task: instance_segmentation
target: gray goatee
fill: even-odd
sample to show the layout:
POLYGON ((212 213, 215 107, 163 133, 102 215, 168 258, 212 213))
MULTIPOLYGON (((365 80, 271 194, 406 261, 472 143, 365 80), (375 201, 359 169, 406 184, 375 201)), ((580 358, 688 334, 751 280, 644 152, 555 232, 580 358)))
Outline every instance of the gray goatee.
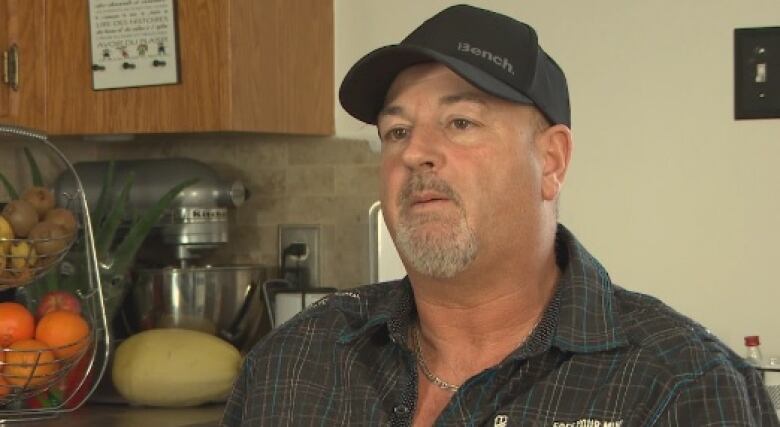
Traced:
POLYGON ((423 274, 437 278, 450 278, 467 268, 476 256, 478 244, 473 232, 469 227, 461 198, 445 181, 431 174, 414 174, 405 184, 399 196, 400 215, 397 227, 396 244, 398 249, 411 264, 412 268, 423 274), (410 212, 413 195, 425 191, 432 191, 445 196, 453 202, 457 208, 457 212, 414 214, 410 212))

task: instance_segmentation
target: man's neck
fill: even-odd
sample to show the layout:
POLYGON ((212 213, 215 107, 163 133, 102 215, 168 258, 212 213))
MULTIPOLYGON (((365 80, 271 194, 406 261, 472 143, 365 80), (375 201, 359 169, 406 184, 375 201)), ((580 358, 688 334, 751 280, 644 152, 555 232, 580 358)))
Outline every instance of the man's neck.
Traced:
POLYGON ((459 383, 479 372, 498 363, 525 341, 538 322, 553 294, 559 274, 554 253, 550 250, 550 255, 534 269, 523 268, 521 272, 511 267, 491 270, 502 274, 463 274, 454 279, 442 280, 420 277, 410 273, 419 320, 422 353, 433 371, 452 381, 459 383))

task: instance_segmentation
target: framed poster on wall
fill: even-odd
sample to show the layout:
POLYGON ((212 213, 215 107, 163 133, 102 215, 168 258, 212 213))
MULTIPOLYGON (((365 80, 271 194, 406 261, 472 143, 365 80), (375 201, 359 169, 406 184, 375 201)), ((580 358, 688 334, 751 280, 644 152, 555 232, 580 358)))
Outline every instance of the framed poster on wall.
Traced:
POLYGON ((98 90, 170 84, 177 84, 179 80, 176 33, 176 20, 174 0, 89 0, 89 10, 92 62, 93 89, 98 90))

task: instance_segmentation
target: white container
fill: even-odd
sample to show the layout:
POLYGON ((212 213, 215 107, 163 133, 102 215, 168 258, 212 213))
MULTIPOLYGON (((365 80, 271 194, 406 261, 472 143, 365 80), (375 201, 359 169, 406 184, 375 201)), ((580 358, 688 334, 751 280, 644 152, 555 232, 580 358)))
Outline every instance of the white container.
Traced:
POLYGON ((764 383, 776 409, 780 411, 780 357, 770 357, 767 363, 762 366, 761 369, 764 375, 764 383))

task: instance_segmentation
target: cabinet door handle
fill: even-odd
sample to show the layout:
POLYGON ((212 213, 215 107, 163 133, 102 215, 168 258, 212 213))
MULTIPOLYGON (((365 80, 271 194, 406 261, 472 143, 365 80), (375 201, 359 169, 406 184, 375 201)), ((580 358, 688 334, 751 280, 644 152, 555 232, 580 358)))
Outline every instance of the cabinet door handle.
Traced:
POLYGON ((11 87, 12 90, 17 90, 19 85, 19 73, 18 64, 19 58, 18 47, 16 44, 12 44, 8 50, 3 52, 3 83, 11 87))

